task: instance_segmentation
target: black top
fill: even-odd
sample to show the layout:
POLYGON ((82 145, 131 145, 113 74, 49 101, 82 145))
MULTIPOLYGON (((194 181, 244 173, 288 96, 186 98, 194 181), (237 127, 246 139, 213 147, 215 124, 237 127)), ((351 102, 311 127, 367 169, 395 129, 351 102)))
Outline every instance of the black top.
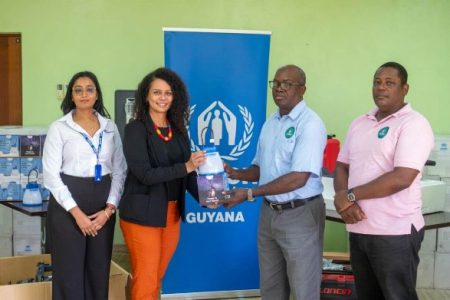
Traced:
MULTIPOLYGON (((161 148, 161 150, 166 152, 171 165, 178 163, 184 163, 183 158, 183 154, 182 150, 178 144, 174 139, 169 140, 171 141, 164 142, 164 147, 161 148)), ((169 190, 168 199, 171 200, 176 200, 180 198, 181 192, 181 178, 176 178, 168 182, 168 192, 169 190)), ((164 136, 168 136, 168 127, 159 127, 160 131, 164 136)))
POLYGON ((181 217, 184 221, 185 207, 185 191, 188 190, 193 197, 198 200, 197 175, 195 171, 187 174, 185 164, 189 159, 191 154, 189 141, 188 137, 174 131, 170 147, 155 132, 153 123, 148 115, 144 121, 135 120, 127 124, 124 130, 124 138, 123 142, 124 152, 128 167, 127 176, 124 187, 124 194, 119 204, 119 215, 123 220, 137 224, 161 227, 165 227, 167 215, 167 203, 170 199, 169 182, 175 180, 179 181, 178 192, 178 205, 181 217), (172 153, 171 148, 177 148, 177 153, 172 153), (174 158, 180 162, 173 163, 174 158))

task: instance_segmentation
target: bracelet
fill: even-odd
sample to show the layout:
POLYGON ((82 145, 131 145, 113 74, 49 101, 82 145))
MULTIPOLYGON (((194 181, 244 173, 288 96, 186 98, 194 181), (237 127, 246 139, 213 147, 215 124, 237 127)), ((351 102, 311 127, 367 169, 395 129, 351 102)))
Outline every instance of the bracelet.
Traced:
POLYGON ((105 208, 104 212, 107 217, 108 221, 110 217, 106 211, 106 210, 105 208))
POLYGON ((340 214, 347 210, 348 209, 355 204, 353 203, 355 202, 351 202, 351 204, 346 207, 345 208, 340 210, 339 212, 338 210, 338 214, 340 214))

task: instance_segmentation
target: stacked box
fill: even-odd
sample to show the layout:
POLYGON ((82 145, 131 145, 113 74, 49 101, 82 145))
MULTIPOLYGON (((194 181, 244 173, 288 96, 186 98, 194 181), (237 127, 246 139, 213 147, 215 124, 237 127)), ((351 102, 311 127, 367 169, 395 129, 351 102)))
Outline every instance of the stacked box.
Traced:
POLYGON ((23 157, 37 157, 42 156, 41 137, 42 136, 36 135, 22 135, 24 136, 20 136, 20 156, 23 157))
POLYGON ((450 177, 446 178, 442 178, 442 181, 444 181, 446 185, 446 195, 444 211, 450 212, 450 177))
POLYGON ((429 159, 436 162, 436 166, 427 166, 425 174, 430 175, 436 175, 440 177, 450 177, 450 135, 435 135, 435 145, 430 155, 429 159))
POLYGON ((19 155, 20 147, 19 149, 20 140, 20 136, 16 134, 6 134, 5 132, 3 135, 1 130, 0 133, 0 157, 18 157, 19 155))
POLYGON ((9 200, 14 200, 21 199, 22 195, 22 190, 20 184, 20 158, 14 157, 0 157, 0 201, 9 200))
MULTIPOLYGON (((40 187, 43 200, 48 200, 50 192, 42 186, 43 181, 42 162, 41 160, 45 138, 46 129, 40 128, 24 128, 16 126, 0 126, 0 201, 11 200, 22 200, 24 190, 28 181, 28 173, 33 168, 38 168, 38 176, 37 181, 40 187)), ((34 177, 30 179, 37 180, 34 177)))
MULTIPOLYGON (((444 211, 450 211, 450 135, 435 135, 435 146, 430 155, 430 160, 436 161, 436 166, 428 166, 425 171, 425 175, 429 178, 433 177, 444 182, 445 183, 444 200, 444 211)), ((439 228, 437 234, 437 245, 435 254, 434 269, 434 288, 443 289, 450 289, 450 281, 448 278, 448 271, 450 268, 450 228, 439 228)))
POLYGON ((12 256, 12 209, 8 207, 0 205, 0 256, 12 256))
POLYGON ((437 252, 436 254, 435 263, 434 284, 434 288, 439 289, 450 289, 450 282, 449 278, 448 273, 450 269, 450 253, 441 253, 437 252))
POLYGON ((417 272, 417 279, 416 288, 434 288, 434 270, 436 249, 437 237, 437 232, 436 228, 431 230, 426 230, 419 254, 420 261, 417 272))
POLYGON ((40 217, 36 217, 28 216, 22 213, 17 211, 13 211, 13 246, 14 256, 29 255, 41 254, 42 244, 41 239, 42 222, 40 217))
MULTIPOLYGON (((42 161, 43 145, 45 138, 46 129, 38 128, 6 127, 0 127, 0 201, 4 201, 13 200, 18 201, 22 200, 24 191, 28 182, 28 175, 30 174, 30 181, 37 181, 40 187, 43 200, 49 198, 49 192, 43 186, 43 176, 42 161), (29 172, 34 169, 38 172, 29 172)), ((20 255, 41 254, 41 218, 28 216, 15 210, 13 214, 9 208, 9 218, 4 218, 0 213, 0 226, 9 228, 9 232, 5 233, 0 229, 0 256, 20 255)))

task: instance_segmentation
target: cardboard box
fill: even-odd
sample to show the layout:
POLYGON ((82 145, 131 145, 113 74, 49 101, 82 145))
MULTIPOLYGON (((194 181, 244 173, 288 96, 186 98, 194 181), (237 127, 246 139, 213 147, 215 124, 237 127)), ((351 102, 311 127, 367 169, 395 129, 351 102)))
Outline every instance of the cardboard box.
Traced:
POLYGON ((0 131, 0 157, 15 157, 19 156, 20 144, 20 137, 19 135, 11 134, 6 134, 2 131, 0 131))
POLYGON ((336 260, 341 261, 350 261, 350 253, 348 252, 323 252, 323 258, 328 259, 336 260))
POLYGON ((441 181, 433 180, 421 180, 422 204, 422 213, 425 214, 432 213, 444 210, 445 206, 446 194, 446 187, 445 182, 441 181))
POLYGON ((437 229, 433 229, 431 230, 425 230, 424 237, 424 238, 421 245, 420 252, 435 252, 437 249, 437 229))
POLYGON ((450 227, 445 227, 447 228, 440 228, 438 229, 437 248, 437 252, 444 253, 449 253, 450 255, 450 227))
POLYGON ((20 156, 23 157, 29 157, 40 156, 42 155, 41 150, 41 136, 39 135, 24 135, 20 136, 20 156))
POLYGON ((435 260, 434 286, 435 289, 450 289, 450 282, 448 274, 450 269, 450 253, 436 253, 435 260))
POLYGON ((420 262, 418 266, 417 275, 416 288, 434 288, 434 277, 435 255, 436 252, 428 251, 422 251, 422 249, 419 253, 420 262))
POLYGON ((12 223, 12 209, 3 205, 0 205, 0 235, 12 235, 13 230, 12 223))
POLYGON ((21 179, 28 180, 28 175, 30 174, 30 181, 37 181, 38 178, 42 178, 43 174, 42 158, 40 157, 21 157, 20 160, 20 175, 21 179), (37 175, 36 172, 30 173, 30 171, 34 169, 38 170, 37 171, 37 175))
POLYGON ((23 199, 22 198, 22 187, 20 183, 20 177, 9 177, 1 179, 0 180, 0 201, 19 200, 23 199))
POLYGON ((0 173, 5 181, 10 177, 20 177, 20 158, 16 157, 0 157, 0 173))
POLYGON ((13 235, 41 235, 42 229, 42 218, 38 216, 28 216, 21 212, 14 210, 13 213, 13 235))
MULTIPOLYGON (((0 258, 0 294, 2 299, 23 300, 51 300, 52 295, 51 286, 51 282, 45 282, 18 284, 13 283, 28 278, 34 278, 36 271, 36 266, 38 262, 50 263, 50 255, 41 255, 14 257, 0 258)), ((109 289, 109 300, 123 300, 130 299, 129 295, 130 277, 129 273, 112 261, 111 263, 109 289)))
POLYGON ((1 235, 0 233, 0 257, 11 256, 12 254, 12 235, 1 235))
POLYGON ((36 235, 31 234, 21 235, 13 235, 13 256, 19 256, 36 255, 42 253, 42 246, 41 235, 40 233, 36 235))

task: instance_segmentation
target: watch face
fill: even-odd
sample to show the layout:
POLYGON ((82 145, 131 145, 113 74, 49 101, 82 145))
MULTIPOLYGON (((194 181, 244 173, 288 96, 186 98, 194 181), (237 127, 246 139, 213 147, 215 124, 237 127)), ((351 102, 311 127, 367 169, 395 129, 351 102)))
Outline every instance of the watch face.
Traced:
POLYGON ((351 202, 355 202, 356 200, 356 198, 353 192, 349 192, 347 196, 348 200, 351 202))

